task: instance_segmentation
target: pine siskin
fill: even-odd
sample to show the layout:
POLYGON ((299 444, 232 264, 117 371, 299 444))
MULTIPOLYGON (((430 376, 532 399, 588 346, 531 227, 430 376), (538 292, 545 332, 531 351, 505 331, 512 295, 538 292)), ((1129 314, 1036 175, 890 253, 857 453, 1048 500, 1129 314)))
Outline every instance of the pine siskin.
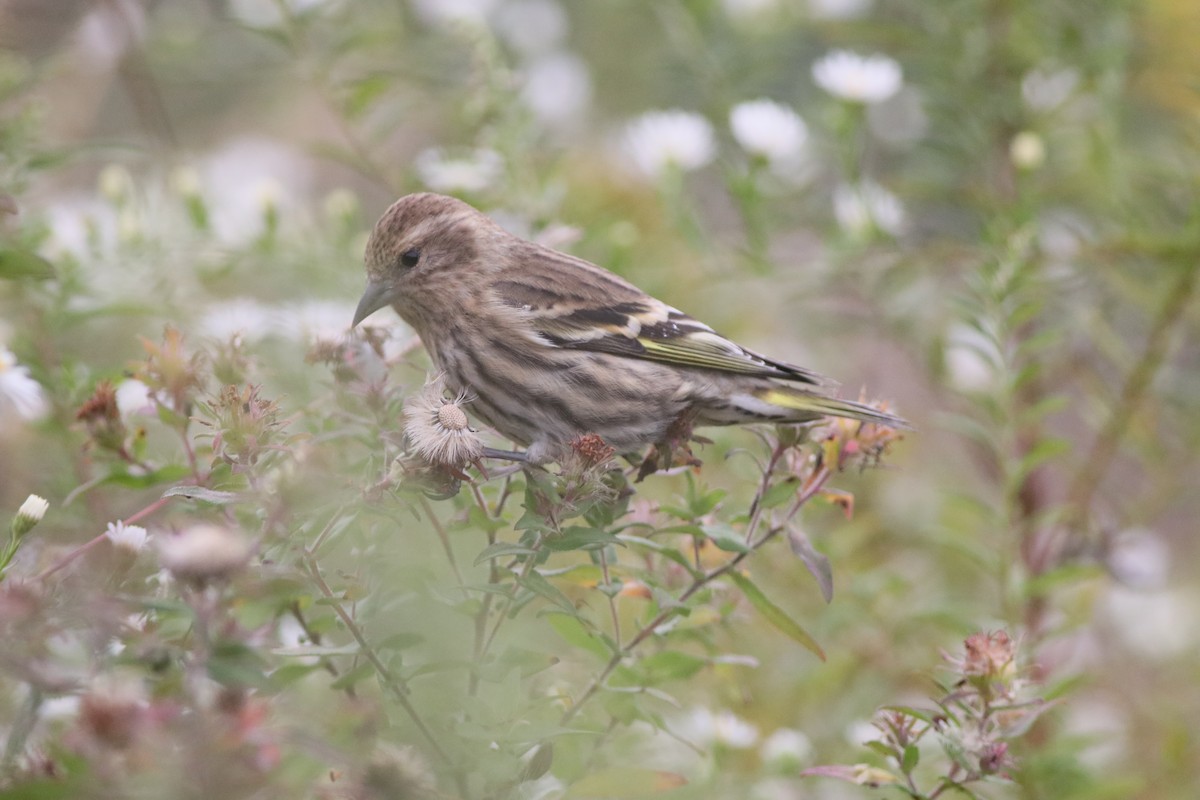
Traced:
POLYGON ((388 303, 416 330, 451 391, 472 394, 471 411, 502 434, 527 447, 526 460, 536 463, 558 459, 571 441, 587 433, 598 434, 621 454, 667 441, 680 426, 812 422, 828 415, 895 427, 910 427, 902 418, 863 404, 830 397, 821 390, 828 382, 815 372, 756 354, 720 336, 708 326, 650 296, 623 279, 591 263, 515 237, 468 204, 448 196, 422 192, 400 198, 380 217, 364 252, 368 283, 354 316, 353 326, 388 303))

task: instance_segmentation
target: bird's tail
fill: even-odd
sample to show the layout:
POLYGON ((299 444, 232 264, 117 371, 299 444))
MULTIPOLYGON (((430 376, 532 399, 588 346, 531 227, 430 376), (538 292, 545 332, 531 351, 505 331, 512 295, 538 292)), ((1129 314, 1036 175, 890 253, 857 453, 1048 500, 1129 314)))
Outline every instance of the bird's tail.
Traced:
POLYGON ((906 420, 889 412, 882 404, 878 407, 855 401, 839 399, 782 385, 772 385, 758 390, 755 394, 757 399, 770 405, 794 412, 794 421, 799 422, 811 421, 823 416, 841 417, 898 429, 912 430, 913 426, 906 420))

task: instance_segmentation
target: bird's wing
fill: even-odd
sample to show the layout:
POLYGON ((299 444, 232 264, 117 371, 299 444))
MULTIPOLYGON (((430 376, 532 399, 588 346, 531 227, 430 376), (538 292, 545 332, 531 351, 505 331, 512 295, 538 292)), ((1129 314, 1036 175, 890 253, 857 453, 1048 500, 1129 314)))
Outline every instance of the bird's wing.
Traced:
POLYGON ((522 276, 499 281, 491 287, 497 300, 508 308, 521 310, 523 319, 538 337, 555 347, 608 353, 678 365, 820 385, 830 384, 829 380, 810 370, 768 358, 744 348, 716 333, 712 328, 651 297, 611 273, 580 260, 554 253, 561 271, 552 276, 526 272, 522 276))

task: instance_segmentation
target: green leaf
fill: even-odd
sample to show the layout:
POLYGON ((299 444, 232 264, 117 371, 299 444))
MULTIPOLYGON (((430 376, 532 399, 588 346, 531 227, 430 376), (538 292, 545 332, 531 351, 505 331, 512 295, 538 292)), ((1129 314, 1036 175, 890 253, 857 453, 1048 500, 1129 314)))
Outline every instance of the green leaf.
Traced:
POLYGON ((705 536, 718 548, 726 552, 743 553, 751 552, 750 548, 739 534, 728 525, 723 523, 702 526, 705 536))
POLYGON ((251 687, 263 689, 271 688, 271 682, 265 673, 266 661, 256 650, 240 642, 224 641, 214 646, 212 653, 207 663, 207 671, 210 678, 223 685, 235 687, 251 687))
POLYGON ((531 571, 530 573, 516 580, 519 584, 530 591, 535 593, 555 604, 573 613, 575 609, 571 601, 556 587, 536 571, 531 571))
POLYGON ((790 476, 782 481, 771 486, 763 496, 761 502, 762 507, 766 509, 774 508, 792 499, 796 494, 799 488, 799 479, 794 476, 790 476))
POLYGON ((536 551, 526 546, 505 542, 502 542, 487 546, 476 558, 472 565, 477 566, 487 561, 505 556, 516 555, 526 556, 534 554, 536 551))
POLYGON ((323 668, 318 664, 288 663, 272 671, 269 676, 273 685, 278 688, 282 688, 299 681, 315 671, 323 668))
POLYGON ((654 551, 685 568, 692 578, 697 578, 701 576, 688 557, 672 546, 661 544, 650 539, 630 534, 621 533, 614 537, 628 544, 641 546, 654 551))
POLYGON ((54 278, 57 273, 50 262, 33 252, 24 249, 4 247, 0 249, 0 278, 12 280, 24 279, 43 280, 54 278))
POLYGON ((375 645, 376 649, 381 650, 400 650, 409 648, 421 643, 425 640, 424 636, 414 633, 398 633, 387 637, 375 645))
POLYGON ((549 611, 544 616, 553 630, 565 641, 572 646, 589 652, 604 660, 609 659, 615 652, 601 638, 591 631, 579 617, 557 611, 549 611))
POLYGON ((610 544, 619 543, 615 536, 607 531, 592 528, 572 526, 565 528, 561 536, 547 536, 544 541, 544 545, 547 549, 555 551, 588 550, 600 549, 610 544))
POLYGON ((654 797, 687 784, 687 780, 679 774, 634 767, 611 767, 587 775, 570 786, 566 794, 567 798, 633 798, 654 797))
POLYGON ((901 769, 906 774, 910 773, 918 766, 920 755, 919 748, 914 744, 910 744, 905 747, 901 761, 901 769))
POLYGON ((642 660, 639 665, 645 676, 646 683, 652 684, 675 680, 690 678, 701 670, 709 665, 709 661, 704 658, 682 652, 666 650, 655 653, 642 660))
POLYGON ((343 690, 351 687, 374 674, 374 668, 369 662, 365 662, 356 668, 347 673, 340 676, 330 684, 330 688, 337 690, 343 690))
POLYGON ((163 493, 162 498, 175 497, 183 497, 212 504, 223 505, 236 502, 240 497, 237 493, 210 489, 204 487, 188 485, 170 487, 163 493))
POLYGON ((274 655, 288 657, 311 657, 353 655, 358 654, 361 650, 357 642, 343 645, 304 645, 273 648, 270 652, 274 655))
POLYGON ((826 603, 831 602, 833 595, 833 579, 831 562, 827 556, 815 550, 810 540, 800 529, 792 527, 787 530, 788 540, 791 550, 803 563, 816 580, 826 603))
POLYGON ((822 649, 813 637, 809 634, 784 611, 773 603, 749 578, 735 571, 727 573, 749 601, 772 625, 815 654, 823 661, 827 659, 822 649))

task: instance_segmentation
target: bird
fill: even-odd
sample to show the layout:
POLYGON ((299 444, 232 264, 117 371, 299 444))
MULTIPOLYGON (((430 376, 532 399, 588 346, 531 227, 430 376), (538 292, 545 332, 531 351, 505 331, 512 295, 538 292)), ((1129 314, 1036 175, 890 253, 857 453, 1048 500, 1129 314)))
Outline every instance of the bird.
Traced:
POLYGON ((649 445, 665 445, 679 428, 757 423, 809 423, 833 416, 900 429, 912 428, 906 420, 882 409, 830 395, 832 382, 812 370, 754 352, 600 266, 513 235, 468 203, 450 196, 424 192, 402 196, 387 209, 371 231, 364 253, 367 285, 354 314, 352 328, 388 304, 415 330, 449 391, 470 398, 469 411, 481 421, 525 449, 518 457, 534 465, 560 460, 578 437, 597 435, 618 454, 634 454, 649 445))

